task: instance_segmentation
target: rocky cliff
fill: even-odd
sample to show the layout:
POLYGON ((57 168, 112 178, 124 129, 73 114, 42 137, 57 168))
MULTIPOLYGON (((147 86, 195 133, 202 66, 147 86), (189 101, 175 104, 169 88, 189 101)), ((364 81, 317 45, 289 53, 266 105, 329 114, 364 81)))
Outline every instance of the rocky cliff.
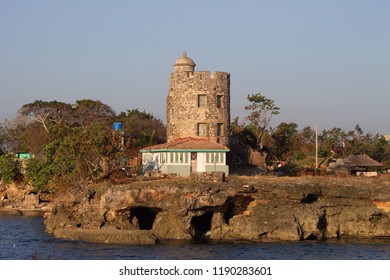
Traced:
POLYGON ((45 213, 51 210, 50 199, 47 195, 40 195, 36 194, 31 186, 23 184, 3 184, 0 180, 0 216, 4 215, 27 216, 41 216, 45 213))
POLYGON ((255 241, 296 240, 359 237, 390 237, 390 178, 341 178, 319 177, 282 178, 268 177, 229 177, 227 182, 219 183, 198 183, 184 179, 164 179, 152 181, 136 181, 120 185, 112 185, 106 183, 90 186, 80 186, 64 193, 57 200, 52 212, 48 214, 45 222, 47 231, 58 237, 84 240, 97 242, 133 244, 150 244, 163 240, 246 240, 255 241))

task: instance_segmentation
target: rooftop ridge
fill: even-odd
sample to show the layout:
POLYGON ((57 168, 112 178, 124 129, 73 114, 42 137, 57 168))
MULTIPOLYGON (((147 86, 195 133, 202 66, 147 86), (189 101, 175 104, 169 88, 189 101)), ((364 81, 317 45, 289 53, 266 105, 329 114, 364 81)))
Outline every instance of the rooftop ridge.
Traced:
POLYGON ((169 142, 180 141, 188 141, 192 140, 199 141, 210 141, 210 139, 208 138, 203 138, 205 137, 202 138, 188 137, 185 137, 181 138, 176 138, 169 142))

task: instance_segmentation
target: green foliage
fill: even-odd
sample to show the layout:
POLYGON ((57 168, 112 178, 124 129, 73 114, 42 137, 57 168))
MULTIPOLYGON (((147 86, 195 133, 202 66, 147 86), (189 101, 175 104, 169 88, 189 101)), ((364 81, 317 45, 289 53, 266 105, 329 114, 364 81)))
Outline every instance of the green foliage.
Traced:
POLYGON ((155 144, 165 143, 166 139, 166 133, 165 126, 162 121, 154 117, 153 115, 137 109, 127 110, 127 113, 123 112, 120 113, 117 120, 123 123, 124 131, 125 148, 128 153, 132 153, 137 152, 141 148, 155 144))
POLYGON ((0 177, 3 182, 3 183, 8 184, 13 182, 18 179, 18 178, 21 174, 20 169, 20 167, 17 160, 15 160, 15 157, 11 155, 5 154, 0 156, 0 177))
MULTIPOLYGON (((386 141, 383 136, 377 134, 365 133, 359 125, 356 125, 355 130, 350 131, 346 131, 340 128, 333 128, 329 130, 324 130, 318 135, 319 145, 319 157, 325 160, 330 157, 343 158, 355 154, 365 154, 382 163, 384 170, 390 169, 390 142, 386 141)), ((305 165, 312 165, 309 161, 310 158, 314 165, 315 147, 315 131, 309 127, 305 127, 299 131, 296 123, 286 123, 282 122, 274 130, 265 130, 262 139, 263 144, 262 151, 267 153, 267 164, 272 165, 274 161, 297 162, 305 162, 305 165)), ((252 148, 256 148, 256 128, 253 123, 248 124, 240 123, 238 118, 235 118, 231 124, 231 135, 232 145, 230 154, 234 159, 238 154, 241 159, 244 155, 242 151, 248 149, 241 145, 244 144, 252 148)))
POLYGON ((345 131, 340 128, 333 128, 330 130, 324 130, 319 136, 319 148, 321 156, 344 157, 355 154, 366 154, 378 161, 381 162, 390 156, 390 143, 385 140, 384 137, 379 135, 380 134, 365 133, 359 125, 355 125, 355 130, 345 131))
POLYGON ((257 148, 257 141, 255 133, 255 128, 252 124, 246 125, 244 123, 240 123, 238 117, 236 117, 233 121, 230 126, 230 136, 231 140, 234 144, 232 145, 233 149, 239 146, 239 142, 245 143, 247 145, 255 149, 257 148))
POLYGON ((52 190, 49 183, 52 179, 53 177, 53 173, 50 166, 51 165, 46 162, 41 162, 36 159, 32 158, 27 161, 26 168, 26 174, 25 174, 27 182, 30 182, 36 191, 50 192, 52 190))
POLYGON ((259 93, 255 93, 257 94, 248 95, 247 98, 250 103, 249 105, 245 106, 245 110, 250 111, 250 114, 246 118, 249 122, 254 128, 254 133, 256 137, 257 144, 261 149, 263 145, 263 137, 266 130, 271 121, 272 115, 276 115, 280 113, 280 108, 276 106, 274 100, 269 99, 259 93))
MULTIPOLYGON (((162 121, 157 119, 151 114, 135 109, 116 115, 112 108, 100 101, 86 99, 77 100, 75 104, 68 104, 56 101, 45 102, 40 100, 24 105, 18 112, 18 117, 14 120, 7 123, 7 128, 0 127, 0 155, 3 142, 7 149, 15 152, 28 151, 34 155, 34 159, 29 160, 26 169, 26 180, 32 184, 37 191, 52 191, 67 184, 77 183, 83 180, 97 180, 109 175, 117 166, 120 159, 131 155, 130 150, 137 154, 139 148, 165 142, 165 127, 162 121), (121 121, 124 125, 125 130, 113 133, 112 128, 113 121, 121 121)), ((8 172, 9 165, 3 165, 4 171, 2 177, 7 180, 13 176, 8 172)))
POLYGON ((149 113, 148 114, 145 110, 140 112, 138 108, 135 109, 127 110, 127 113, 121 112, 118 117, 121 118, 131 117, 135 117, 135 119, 155 119, 153 115, 149 113))
POLYGON ((153 144, 153 140, 155 132, 155 130, 153 130, 150 135, 148 133, 144 132, 142 132, 140 136, 136 141, 138 147, 142 147, 151 146, 153 144))
POLYGON ((271 136, 274 141, 272 149, 274 157, 280 160, 285 160, 289 159, 300 146, 300 140, 298 137, 298 133, 297 129, 298 125, 294 123, 288 123, 282 122, 273 132, 271 136))
POLYGON ((111 145, 111 139, 110 134, 104 126, 100 124, 93 124, 87 131, 87 136, 92 146, 97 147, 95 148, 103 149, 108 146, 111 145))
POLYGON ((4 147, 6 143, 5 130, 2 124, 0 122, 0 155, 3 155, 5 152, 5 147, 4 147))
POLYGON ((306 156, 304 152, 302 151, 298 151, 295 155, 294 153, 293 159, 294 157, 294 160, 302 160, 306 158, 306 156))
POLYGON ((73 107, 73 114, 74 118, 72 119, 73 125, 71 126, 78 126, 86 128, 90 126, 95 124, 99 124, 105 127, 110 128, 116 116, 114 110, 109 106, 105 104, 98 100, 96 101, 88 99, 80 100, 76 101, 76 103, 73 107))

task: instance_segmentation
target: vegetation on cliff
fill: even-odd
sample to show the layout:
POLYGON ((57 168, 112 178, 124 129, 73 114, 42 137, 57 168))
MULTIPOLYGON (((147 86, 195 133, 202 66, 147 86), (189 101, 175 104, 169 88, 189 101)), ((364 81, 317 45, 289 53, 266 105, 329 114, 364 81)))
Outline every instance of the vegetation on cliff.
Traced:
MULTIPOLYGON (((265 97, 259 93, 247 96, 249 105, 244 108, 250 113, 243 121, 238 118, 234 118, 231 125, 231 131, 233 144, 230 152, 234 153, 236 148, 241 149, 240 142, 245 143, 255 150, 259 150, 267 154, 267 162, 269 166, 274 162, 284 161, 293 164, 299 164, 303 159, 315 156, 315 130, 308 126, 300 130, 298 128, 298 124, 291 122, 290 123, 284 122, 275 127, 270 127, 270 121, 272 116, 280 113, 280 108, 275 105, 274 101, 265 97)), ((362 128, 357 124, 353 130, 346 131, 340 128, 336 127, 329 130, 323 130, 318 133, 319 151, 319 156, 323 158, 344 158, 350 155, 357 154, 365 154, 382 163, 385 169, 390 169, 390 142, 385 140, 384 136, 370 132, 364 132, 362 128)))
MULTIPOLYGON (((108 177, 123 167, 124 163, 133 157, 137 157, 139 148, 165 142, 166 136, 164 123, 147 112, 134 109, 116 114, 111 107, 99 101, 87 100, 79 100, 72 104, 55 101, 38 101, 23 105, 15 119, 3 123, 0 128, 0 177, 3 182, 22 181, 32 184, 36 191, 52 192, 60 187, 64 188, 80 181, 97 181, 108 177), (11 154, 26 151, 35 156, 22 167, 12 160, 11 154), (123 130, 115 133, 112 128, 114 122, 123 122, 123 130)), ((250 112, 245 121, 235 118, 231 124, 231 152, 233 156, 236 150, 242 150, 243 145, 267 154, 267 162, 269 166, 276 162, 283 161, 294 167, 313 164, 310 160, 315 155, 315 132, 310 126, 298 130, 298 124, 282 122, 275 128, 269 127, 271 117, 279 113, 280 109, 276 106, 274 101, 259 94, 248 95, 249 105, 244 108, 250 112)), ((357 124, 354 130, 346 131, 336 128, 319 132, 319 155, 324 159, 331 157, 344 157, 354 154, 365 154, 382 163, 385 169, 390 168, 390 143, 378 134, 366 133, 357 124)))
POLYGON ((107 177, 113 172, 121 168, 122 161, 127 160, 127 156, 132 154, 147 143, 152 144, 160 143, 165 141, 165 128, 162 122, 146 112, 141 112, 137 109, 117 114, 107 105, 99 101, 87 100, 78 100, 74 105, 56 101, 37 101, 24 105, 18 112, 18 116, 14 120, 5 122, 1 130, 1 151, 8 153, 0 157, 0 177, 4 183, 13 181, 21 178, 21 166, 16 165, 15 156, 9 155, 27 151, 34 157, 26 160, 23 169, 24 182, 32 184, 36 191, 52 192, 59 188, 68 186, 80 181, 95 181, 107 177), (115 133, 112 128, 114 122, 122 122, 126 125, 123 131, 115 133))

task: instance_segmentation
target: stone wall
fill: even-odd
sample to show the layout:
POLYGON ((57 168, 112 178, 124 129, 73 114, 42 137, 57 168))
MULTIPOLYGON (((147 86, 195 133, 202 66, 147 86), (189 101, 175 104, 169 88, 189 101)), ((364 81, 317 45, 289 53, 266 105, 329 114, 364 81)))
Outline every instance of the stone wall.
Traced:
POLYGON ((223 72, 216 72, 211 75, 209 71, 181 72, 176 71, 170 74, 170 88, 167 100, 167 140, 171 141, 178 138, 189 137, 205 137, 214 142, 218 142, 225 145, 229 144, 230 106, 230 74, 223 72), (198 135, 198 124, 206 124, 207 131, 206 135, 198 135), (205 99, 205 105, 199 106, 198 95, 203 95, 205 99), (218 136, 218 123, 220 127, 220 136, 218 136), (217 107, 220 103, 220 108, 217 107))
POLYGON ((191 180, 195 181, 196 182, 200 182, 204 183, 209 182, 224 182, 225 180, 225 173, 223 172, 199 172, 197 173, 192 173, 191 176, 191 180))

